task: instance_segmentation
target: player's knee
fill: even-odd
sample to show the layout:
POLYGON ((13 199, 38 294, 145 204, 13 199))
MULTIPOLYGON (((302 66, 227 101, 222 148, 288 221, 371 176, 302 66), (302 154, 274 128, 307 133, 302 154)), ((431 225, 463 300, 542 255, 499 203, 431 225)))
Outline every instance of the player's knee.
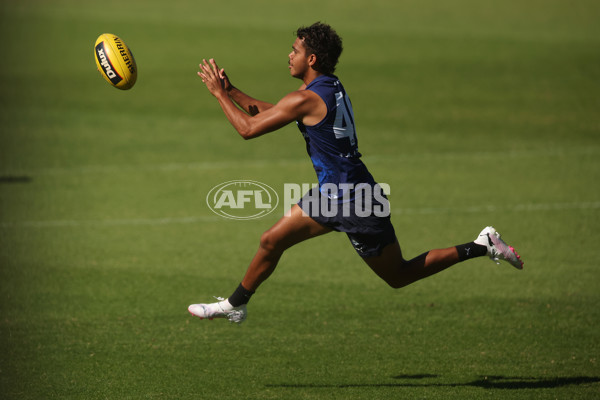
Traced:
POLYGON ((410 276, 406 272, 404 268, 406 263, 402 258, 393 264, 393 267, 386 271, 386 273, 379 273, 380 277, 393 289, 399 289, 404 287, 408 285, 412 282, 410 276))
POLYGON ((281 241, 277 239, 276 235, 271 232, 271 230, 267 230, 261 235, 260 242, 260 247, 265 250, 269 252, 274 252, 281 251, 281 241))
POLYGON ((406 265, 406 261, 404 259, 400 259, 397 263, 394 269, 396 273, 390 279, 386 281, 391 288, 395 289, 399 289, 404 287, 408 285, 414 281, 411 279, 410 274, 407 273, 405 269, 406 265))
POLYGON ((397 273, 394 275, 393 279, 388 282, 391 287, 395 289, 399 289, 409 285, 422 278, 422 276, 409 268, 408 263, 403 260, 396 269, 397 273))
POLYGON ((395 289, 399 289, 403 287, 409 285, 407 284, 409 283, 402 279, 393 279, 395 280, 386 281, 386 282, 391 288, 395 289))

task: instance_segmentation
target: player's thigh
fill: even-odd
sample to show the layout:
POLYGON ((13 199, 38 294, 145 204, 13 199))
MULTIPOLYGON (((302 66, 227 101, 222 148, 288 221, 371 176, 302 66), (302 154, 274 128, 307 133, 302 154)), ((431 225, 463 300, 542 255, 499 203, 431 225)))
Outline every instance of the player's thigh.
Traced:
POLYGON ((295 204, 288 213, 284 216, 274 225, 261 236, 261 246, 272 248, 288 248, 300 242, 332 231, 333 230, 320 224, 311 218, 296 204, 295 204))

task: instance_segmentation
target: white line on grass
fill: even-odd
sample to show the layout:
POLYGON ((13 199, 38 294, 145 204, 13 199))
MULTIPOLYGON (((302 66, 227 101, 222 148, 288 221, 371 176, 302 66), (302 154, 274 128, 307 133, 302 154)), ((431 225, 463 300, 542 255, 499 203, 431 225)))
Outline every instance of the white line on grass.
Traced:
MULTIPOLYGON (((0 222, 0 228, 49 228, 72 227, 99 227, 122 226, 153 226, 183 224, 191 224, 205 222, 224 221, 220 216, 208 216, 172 217, 137 219, 82 220, 63 220, 29 221, 0 222)), ((600 209, 600 201, 594 202, 541 203, 534 203, 499 206, 494 205, 459 207, 434 207, 402 208, 392 209, 392 215, 416 215, 439 214, 481 213, 490 212, 503 212, 507 211, 518 212, 552 211, 571 210, 595 210, 600 209)))
POLYGON ((6 222, 0 223, 0 227, 6 228, 15 227, 30 227, 34 228, 57 227, 79 227, 86 226, 90 227, 113 226, 147 226, 151 225, 156 226, 160 225, 189 224, 211 221, 222 220, 222 217, 214 216, 181 217, 179 218, 171 217, 159 218, 137 219, 122 219, 100 220, 58 220, 36 221, 6 222))
MULTIPOLYGON (((180 163, 164 163, 133 165, 95 165, 64 167, 52 167, 30 170, 15 168, 9 168, 4 171, 0 171, 0 176, 18 176, 25 175, 30 176, 76 174, 107 174, 131 172, 171 172, 189 170, 208 170, 234 168, 258 168, 297 165, 307 165, 308 158, 290 159, 247 160, 243 161, 238 160, 180 163)), ((419 160, 492 159, 497 159, 500 152, 481 151, 479 152, 452 152, 438 153, 434 152, 424 153, 403 153, 391 155, 372 155, 364 157, 365 162, 369 164, 404 161, 419 160)), ((511 150, 500 153, 503 159, 516 159, 536 157, 571 157, 594 156, 600 153, 600 148, 596 146, 586 147, 511 150)))
POLYGON ((588 209, 600 209, 600 201, 595 202, 579 202, 557 203, 534 203, 499 206, 493 205, 458 207, 432 207, 404 208, 392 209, 392 214, 408 215, 415 214, 446 214, 469 213, 495 212, 508 211, 520 212, 524 211, 528 212, 537 211, 583 210, 588 209))

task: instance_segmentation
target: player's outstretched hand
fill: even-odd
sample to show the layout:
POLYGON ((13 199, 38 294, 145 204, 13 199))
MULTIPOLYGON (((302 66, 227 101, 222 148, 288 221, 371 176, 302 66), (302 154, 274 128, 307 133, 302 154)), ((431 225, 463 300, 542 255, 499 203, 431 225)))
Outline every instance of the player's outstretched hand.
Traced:
POLYGON ((225 69, 219 69, 214 59, 210 58, 208 62, 203 58, 203 63, 199 64, 200 70, 198 74, 202 80, 202 82, 206 84, 207 88, 213 95, 217 96, 220 92, 224 92, 231 90, 232 86, 224 70, 225 69))

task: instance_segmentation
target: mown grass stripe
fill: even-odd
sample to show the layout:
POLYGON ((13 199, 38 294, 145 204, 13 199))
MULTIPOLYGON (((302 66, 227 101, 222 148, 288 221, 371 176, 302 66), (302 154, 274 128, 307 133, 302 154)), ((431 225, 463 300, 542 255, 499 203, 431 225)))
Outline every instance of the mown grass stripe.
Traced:
MULTIPOLYGON (((152 218, 120 219, 98 220, 50 220, 2 222, 0 227, 5 228, 50 228, 96 226, 125 226, 148 225, 152 226, 182 224, 191 224, 210 221, 223 220, 217 215, 203 215, 201 216, 152 218)), ((554 211, 583 210, 593 210, 600 209, 600 201, 593 202, 540 203, 517 204, 501 206, 493 205, 458 207, 435 207, 401 208, 393 209, 392 214, 402 215, 429 214, 450 214, 496 212, 508 211, 519 212, 554 211)))

